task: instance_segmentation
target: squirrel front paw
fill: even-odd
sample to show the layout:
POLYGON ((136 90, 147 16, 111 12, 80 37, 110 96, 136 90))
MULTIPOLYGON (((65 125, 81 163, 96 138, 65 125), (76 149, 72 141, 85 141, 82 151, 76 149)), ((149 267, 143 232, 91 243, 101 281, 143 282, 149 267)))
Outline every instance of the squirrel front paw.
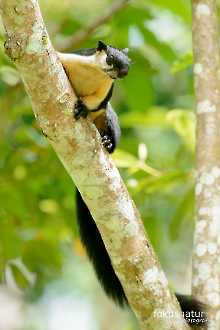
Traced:
POLYGON ((105 135, 103 135, 101 140, 102 142, 102 144, 109 153, 113 152, 114 147, 112 141, 109 136, 105 135))
POLYGON ((77 99, 77 100, 74 105, 74 118, 77 120, 82 117, 82 118, 86 118, 88 114, 88 110, 87 108, 81 99, 77 99))

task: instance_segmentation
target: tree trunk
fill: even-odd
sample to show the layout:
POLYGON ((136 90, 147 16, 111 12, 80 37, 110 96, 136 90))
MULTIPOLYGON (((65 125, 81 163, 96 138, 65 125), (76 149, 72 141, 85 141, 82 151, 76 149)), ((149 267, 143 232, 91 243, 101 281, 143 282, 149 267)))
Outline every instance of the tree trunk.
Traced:
POLYGON ((197 220, 195 232, 195 238, 193 258, 193 269, 192 292, 198 299, 211 306, 208 316, 209 318, 209 329, 219 329, 220 307, 220 202, 220 104, 219 81, 219 42, 216 0, 193 0, 193 28, 194 68, 197 109, 197 147, 196 151, 197 163, 196 194, 196 204, 197 220))

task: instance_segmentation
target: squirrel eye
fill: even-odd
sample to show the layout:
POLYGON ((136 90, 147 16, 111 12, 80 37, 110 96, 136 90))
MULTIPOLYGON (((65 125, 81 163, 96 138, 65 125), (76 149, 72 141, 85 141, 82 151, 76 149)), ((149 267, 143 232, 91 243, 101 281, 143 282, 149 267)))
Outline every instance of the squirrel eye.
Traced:
POLYGON ((112 55, 108 55, 106 59, 107 64, 109 65, 113 64, 113 62, 114 56, 112 55))

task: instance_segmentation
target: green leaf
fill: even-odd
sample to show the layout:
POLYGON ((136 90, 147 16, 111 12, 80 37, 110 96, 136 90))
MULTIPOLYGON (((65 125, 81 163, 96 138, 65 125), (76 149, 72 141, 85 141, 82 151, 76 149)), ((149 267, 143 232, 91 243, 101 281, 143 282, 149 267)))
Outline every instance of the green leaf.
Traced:
POLYGON ((123 168, 128 168, 137 167, 138 161, 139 161, 138 158, 137 158, 131 154, 125 151, 118 149, 114 152, 113 157, 114 161, 115 161, 117 166, 123 168))
POLYGON ((140 170, 144 171, 149 174, 155 176, 159 176, 160 174, 160 172, 146 164, 146 163, 138 159, 138 158, 127 152, 119 149, 118 149, 114 152, 113 157, 114 161, 115 161, 117 166, 123 168, 128 168, 131 174, 135 173, 135 172, 140 170))
POLYGON ((140 192, 143 191, 148 194, 151 194, 156 192, 157 191, 164 191, 168 188, 170 188, 175 185, 182 181, 186 180, 188 176, 188 173, 185 173, 181 171, 176 171, 174 172, 161 174, 160 176, 156 177, 151 177, 145 178, 139 181, 138 188, 137 190, 140 192))
POLYGON ((174 62, 171 68, 171 73, 173 73, 174 74, 184 70, 191 66, 192 66, 193 61, 193 57, 192 53, 187 53, 182 57, 174 62))
POLYGON ((17 85, 20 81, 20 77, 17 70, 9 66, 4 66, 0 67, 0 79, 6 83, 7 84, 11 86, 13 86, 17 85))

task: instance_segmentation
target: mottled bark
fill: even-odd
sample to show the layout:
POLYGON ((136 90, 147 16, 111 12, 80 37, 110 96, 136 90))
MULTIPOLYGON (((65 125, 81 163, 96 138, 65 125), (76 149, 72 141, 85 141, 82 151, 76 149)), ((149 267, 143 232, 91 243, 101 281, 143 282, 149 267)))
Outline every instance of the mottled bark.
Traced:
POLYGON ((51 44, 42 19, 38 5, 37 0, 2 0, 1 3, 3 23, 7 32, 6 51, 17 67, 23 79, 27 92, 31 99, 36 118, 64 166, 84 198, 99 228, 117 274, 121 281, 130 304, 136 314, 141 329, 152 330, 188 329, 180 313, 179 308, 174 296, 169 292, 167 280, 145 235, 142 223, 138 212, 128 194, 127 190, 122 181, 118 172, 109 156, 101 147, 99 134, 89 120, 82 119, 76 122, 73 118, 72 111, 75 98, 64 71, 51 44))
POLYGON ((193 260, 193 269, 192 292, 199 299, 212 307, 209 312, 209 329, 220 329, 219 318, 220 320, 220 184, 220 104, 219 81, 219 43, 217 13, 216 0, 193 0, 193 38, 194 58, 195 62, 194 67, 196 99, 197 103, 197 148, 196 152, 197 158, 196 199, 197 221, 195 231, 195 238, 193 260))

